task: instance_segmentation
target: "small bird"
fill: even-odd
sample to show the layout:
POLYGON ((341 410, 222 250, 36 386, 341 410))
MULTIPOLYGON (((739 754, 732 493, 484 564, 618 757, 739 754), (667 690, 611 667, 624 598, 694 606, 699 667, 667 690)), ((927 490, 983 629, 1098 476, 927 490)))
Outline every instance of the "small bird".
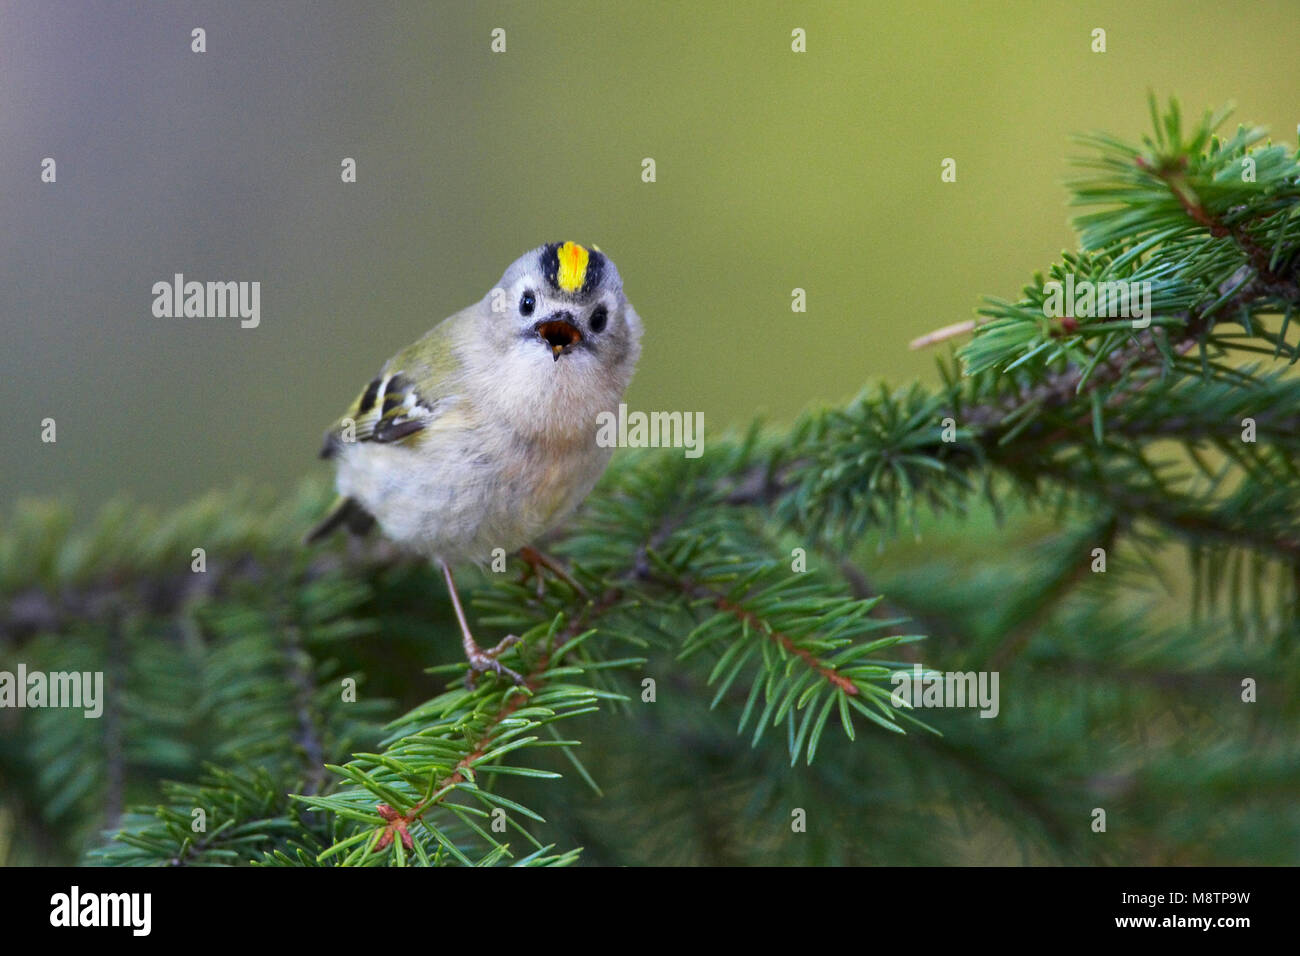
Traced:
POLYGON ((522 683, 520 674, 501 665, 498 656, 519 639, 512 634, 490 649, 480 648, 470 629, 454 583, 452 565, 487 562, 498 548, 508 555, 519 551, 537 574, 541 565, 563 574, 559 565, 528 546, 560 523, 584 500, 606 467, 613 450, 597 443, 598 415, 615 412, 639 360, 641 321, 625 295, 617 268, 597 249, 568 242, 548 244, 526 253, 506 269, 498 285, 476 303, 451 316, 390 359, 328 431, 321 456, 335 461, 338 498, 327 517, 307 536, 310 543, 343 526, 360 535, 377 523, 383 534, 403 548, 431 558, 444 574, 473 676, 489 670, 522 683))

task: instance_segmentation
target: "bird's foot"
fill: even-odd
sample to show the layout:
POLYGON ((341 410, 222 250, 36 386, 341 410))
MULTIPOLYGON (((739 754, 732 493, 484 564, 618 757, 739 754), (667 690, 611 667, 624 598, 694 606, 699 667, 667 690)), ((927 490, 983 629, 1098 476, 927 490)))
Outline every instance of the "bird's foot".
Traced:
POLYGON ((479 648, 476 643, 466 647, 466 655, 471 669, 465 679, 467 685, 471 690, 475 685, 478 675, 490 671, 498 675, 510 678, 517 685, 525 684, 525 679, 519 673, 503 665, 497 658, 520 639, 517 635, 508 635, 493 647, 488 649, 479 648))
POLYGON ((521 586, 532 576, 536 582, 536 593, 539 598, 543 597, 545 588, 542 570, 547 570, 566 583, 579 595, 584 599, 589 599, 590 595, 584 587, 572 577, 559 561, 532 547, 523 547, 518 554, 527 566, 520 582, 521 586))

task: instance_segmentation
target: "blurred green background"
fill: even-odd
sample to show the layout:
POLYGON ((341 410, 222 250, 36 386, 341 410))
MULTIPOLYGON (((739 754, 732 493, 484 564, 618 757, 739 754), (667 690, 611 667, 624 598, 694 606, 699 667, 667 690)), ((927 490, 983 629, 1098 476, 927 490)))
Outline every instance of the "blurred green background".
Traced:
POLYGON ((632 407, 703 411, 709 431, 765 416, 789 422, 808 404, 843 401, 869 379, 932 378, 934 354, 908 352, 911 337, 969 316, 982 294, 1010 296, 1073 241, 1064 204, 1070 133, 1101 128, 1131 138, 1147 130, 1146 90, 1177 95, 1189 112, 1235 100, 1239 119, 1269 125, 1277 139, 1293 143, 1297 120, 1296 3, 643 3, 80 3, 0 3, 0 403, 0 500, 59 493, 89 508, 116 494, 168 505, 240 479, 283 488, 314 467, 321 432, 392 351, 491 288, 508 262, 533 245, 568 238, 600 245, 617 263, 648 331, 632 407), (151 286, 178 271, 193 279, 261 281, 262 325, 244 331, 234 319, 154 319, 151 286), (40 161, 57 159, 58 184, 39 182, 40 161), (41 444, 40 421, 57 419, 58 444, 41 444), (357 159, 358 183, 340 182, 341 158, 357 159), (790 313, 792 288, 807 289, 808 313, 790 313), (940 183, 942 158, 957 159, 958 182, 940 183), (190 30, 206 29, 207 53, 190 52, 190 30), (807 30, 807 53, 791 53, 791 29, 807 30), (506 29, 507 53, 489 52, 493 28, 506 29), (1107 30, 1107 53, 1089 51, 1094 27, 1107 30), (644 157, 657 161, 657 183, 641 182, 644 157))

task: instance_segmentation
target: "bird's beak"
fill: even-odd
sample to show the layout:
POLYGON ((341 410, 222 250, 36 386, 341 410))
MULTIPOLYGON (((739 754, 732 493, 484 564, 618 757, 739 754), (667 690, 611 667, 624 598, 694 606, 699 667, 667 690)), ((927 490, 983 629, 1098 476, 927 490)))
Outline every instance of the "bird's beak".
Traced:
POLYGON ((570 319, 570 315, 566 312, 555 314, 534 326, 534 331, 551 349, 554 360, 558 361, 559 356, 582 341, 582 335, 578 328, 570 319))

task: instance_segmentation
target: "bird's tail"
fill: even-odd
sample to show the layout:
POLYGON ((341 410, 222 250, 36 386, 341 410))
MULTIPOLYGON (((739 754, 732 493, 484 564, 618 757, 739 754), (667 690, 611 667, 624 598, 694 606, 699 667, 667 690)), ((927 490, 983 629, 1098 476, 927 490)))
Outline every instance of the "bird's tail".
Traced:
POLYGON ((326 537, 341 526, 346 526, 349 532, 358 535, 365 535, 375 524, 375 518, 352 498, 339 496, 335 501, 326 517, 305 536, 303 544, 308 545, 326 537))

